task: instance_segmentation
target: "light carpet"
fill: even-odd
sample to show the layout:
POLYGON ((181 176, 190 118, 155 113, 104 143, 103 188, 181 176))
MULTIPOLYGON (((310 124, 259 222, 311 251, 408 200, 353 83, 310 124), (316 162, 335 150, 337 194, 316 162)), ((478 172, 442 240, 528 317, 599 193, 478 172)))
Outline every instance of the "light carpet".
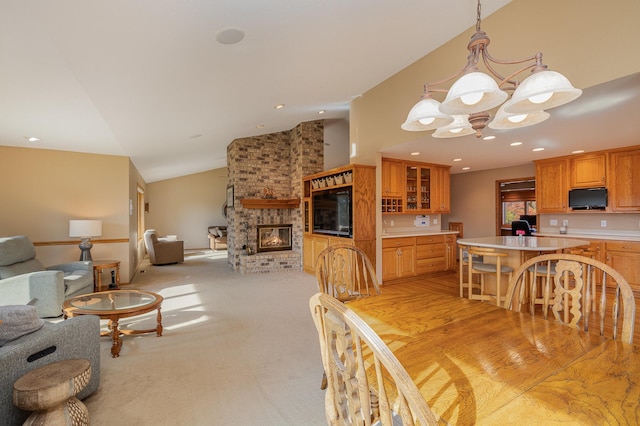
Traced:
MULTIPOLYGON (((152 334, 124 336, 119 359, 110 355, 111 340, 105 336, 101 343, 101 382, 98 391, 84 401, 89 410, 91 425, 325 425, 324 392, 319 389, 322 370, 317 334, 308 307, 308 299, 318 290, 314 276, 298 271, 243 276, 233 271, 227 264, 226 254, 204 250, 187 252, 184 263, 179 265, 151 266, 146 259, 132 283, 122 288, 152 291, 163 295, 162 313, 164 330, 162 338, 152 334)), ((155 327, 155 311, 139 317, 123 319, 119 324, 141 329, 155 327)))

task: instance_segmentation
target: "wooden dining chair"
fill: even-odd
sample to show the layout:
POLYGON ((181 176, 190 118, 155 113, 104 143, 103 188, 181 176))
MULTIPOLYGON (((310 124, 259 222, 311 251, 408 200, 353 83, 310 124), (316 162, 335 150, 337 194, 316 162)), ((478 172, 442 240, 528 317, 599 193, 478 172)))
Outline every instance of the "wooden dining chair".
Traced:
POLYGON ((503 252, 499 252, 492 248, 476 247, 469 247, 468 252, 468 277, 467 282, 469 286, 468 298, 474 300, 492 301, 495 300, 496 305, 501 306, 504 299, 502 295, 502 275, 507 275, 508 279, 507 284, 510 281, 514 270, 511 266, 502 265, 502 260, 509 255, 503 252), (496 280, 496 295, 485 293, 485 277, 488 275, 494 275, 496 280), (473 292, 473 274, 480 274, 479 294, 473 292), (481 261, 477 261, 476 258, 481 258, 481 261))
POLYGON ((621 329, 621 341, 631 344, 633 339, 636 306, 633 293, 627 281, 620 273, 604 263, 589 257, 570 254, 554 253, 534 257, 523 263, 516 271, 509 285, 504 305, 505 308, 517 311, 528 306, 531 314, 535 315, 534 305, 530 296, 534 294, 533 280, 527 278, 529 268, 555 261, 555 273, 549 293, 549 302, 554 319, 589 332, 590 323, 598 325, 600 335, 611 335, 612 339, 617 339, 619 329, 621 329), (591 288, 594 281, 600 288, 600 297, 595 320, 591 321, 591 303, 597 293, 591 288), (607 321, 607 313, 611 321, 607 321))
POLYGON ((401 424, 405 426, 418 425, 437 425, 438 421, 436 416, 405 369, 392 352, 376 333, 355 313, 338 300, 324 293, 318 293, 310 298, 310 310, 318 332, 323 364, 328 374, 328 385, 325 397, 325 414, 329 425, 367 425, 376 424, 387 426, 401 424))
POLYGON ((319 253, 316 263, 316 276, 320 291, 328 294, 343 302, 347 302, 354 299, 380 293, 380 288, 373 265, 362 249, 348 244, 340 244, 330 246, 319 253))
MULTIPOLYGON (((329 247, 321 251, 317 259, 315 268, 319 291, 328 294, 344 303, 355 299, 380 293, 380 288, 373 265, 362 249, 346 244, 337 244, 329 247)), ((326 372, 321 380, 321 389, 325 389, 327 385, 326 372)))

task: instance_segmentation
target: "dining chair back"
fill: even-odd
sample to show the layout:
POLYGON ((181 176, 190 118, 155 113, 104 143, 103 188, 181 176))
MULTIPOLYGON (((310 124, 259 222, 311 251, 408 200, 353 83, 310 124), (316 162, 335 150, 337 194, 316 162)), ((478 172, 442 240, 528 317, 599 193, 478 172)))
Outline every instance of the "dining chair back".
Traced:
POLYGON ((318 332, 323 364, 328 376, 328 386, 325 398, 325 414, 329 425, 369 425, 377 423, 383 426, 401 425, 434 425, 439 424, 436 417, 406 370, 379 336, 355 313, 338 300, 324 293, 318 293, 310 298, 310 310, 318 332))
POLYGON ((555 262, 555 274, 552 281, 553 288, 549 288, 551 310, 555 319, 588 332, 590 325, 599 326, 600 335, 609 335, 617 340, 619 328, 621 334, 620 338, 623 342, 632 343, 633 338, 636 306, 632 290, 626 279, 617 271, 608 265, 590 257, 570 254, 554 253, 539 256, 529 259, 519 267, 509 285, 504 306, 505 308, 519 311, 528 305, 531 314, 535 315, 531 294, 535 294, 533 285, 535 281, 528 278, 529 268, 544 264, 555 262), (597 297, 599 292, 599 303, 595 318, 591 318, 591 301, 597 297), (594 281, 599 288, 596 292, 592 290, 594 281))
POLYGON ((319 254, 316 263, 316 276, 320 292, 328 294, 343 302, 375 294, 380 294, 380 288, 373 265, 362 249, 346 244, 331 245, 319 254))
POLYGON ((469 247, 468 252, 468 275, 467 282, 469 285, 468 299, 488 301, 495 301, 496 305, 500 306, 504 300, 502 293, 502 275, 508 275, 508 282, 510 281, 514 270, 511 266, 503 265, 501 261, 509 255, 503 252, 499 252, 492 248, 476 247, 469 247), (485 277, 488 275, 494 275, 496 280, 496 288, 495 294, 487 293, 485 287, 485 277), (473 274, 480 274, 479 293, 474 293, 473 274), (483 259, 479 261, 475 259, 483 259))

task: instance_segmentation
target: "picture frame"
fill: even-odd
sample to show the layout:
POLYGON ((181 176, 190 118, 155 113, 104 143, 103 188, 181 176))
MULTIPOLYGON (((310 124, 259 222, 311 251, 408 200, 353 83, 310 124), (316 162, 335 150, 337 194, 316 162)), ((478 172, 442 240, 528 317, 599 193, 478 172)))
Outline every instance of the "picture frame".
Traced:
POLYGON ((227 185, 227 200, 226 205, 227 203, 227 208, 231 208, 234 206, 234 187, 233 185, 229 185, 228 187, 227 185))

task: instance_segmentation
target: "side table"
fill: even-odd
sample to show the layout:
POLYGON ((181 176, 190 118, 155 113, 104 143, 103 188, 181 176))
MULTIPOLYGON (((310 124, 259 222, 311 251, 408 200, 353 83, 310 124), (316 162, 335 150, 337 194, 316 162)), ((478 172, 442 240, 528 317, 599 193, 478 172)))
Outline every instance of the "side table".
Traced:
POLYGON ((109 287, 112 288, 119 289, 120 279, 120 275, 119 271, 120 261, 116 260, 93 260, 94 284, 94 291, 98 292, 102 290, 102 272, 106 270, 111 270, 111 283, 109 287))
POLYGON ((16 406, 24 410, 34 411, 26 421, 24 425, 89 425, 89 414, 85 405, 75 397, 89 382, 91 374, 91 363, 85 359, 71 359, 48 364, 30 371, 18 379, 13 385, 13 401, 16 406))

